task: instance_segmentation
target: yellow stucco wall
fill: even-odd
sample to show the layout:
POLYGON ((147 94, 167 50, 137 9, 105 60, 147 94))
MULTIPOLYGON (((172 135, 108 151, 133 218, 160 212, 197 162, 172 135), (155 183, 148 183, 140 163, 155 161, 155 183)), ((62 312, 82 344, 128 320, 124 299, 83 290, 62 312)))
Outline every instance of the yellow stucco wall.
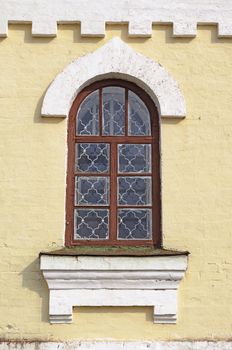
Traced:
POLYGON ((59 27, 57 38, 32 38, 30 25, 11 25, 8 38, 0 40, 0 184, 1 188, 0 279, 0 339, 13 339, 69 340, 74 339, 150 339, 154 340, 187 339, 218 339, 229 338, 232 333, 231 315, 232 311, 231 234, 232 220, 232 156, 232 100, 231 96, 232 76, 232 39, 216 39, 216 27, 200 27, 196 39, 171 38, 171 26, 155 26, 152 39, 127 38, 127 26, 107 26, 106 38, 80 38, 79 26, 64 25, 59 27), (177 325, 153 325, 152 308, 76 308, 74 312, 74 323, 69 325, 50 325, 48 321, 48 290, 39 270, 38 252, 62 246, 64 230, 64 214, 66 143, 66 119, 41 119, 40 112, 43 96, 50 83, 61 70, 75 58, 94 50, 102 45, 115 35, 119 36, 134 49, 160 62, 178 82, 185 97, 187 106, 187 116, 185 120, 162 120, 163 229, 165 247, 191 251, 188 271, 179 291, 179 317, 177 325))

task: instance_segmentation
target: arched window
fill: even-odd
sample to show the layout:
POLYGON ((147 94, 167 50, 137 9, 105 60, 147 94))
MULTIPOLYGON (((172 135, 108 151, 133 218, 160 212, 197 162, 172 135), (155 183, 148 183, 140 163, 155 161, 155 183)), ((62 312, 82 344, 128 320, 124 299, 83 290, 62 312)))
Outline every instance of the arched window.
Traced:
POLYGON ((133 84, 122 80, 105 80, 86 87, 76 98, 70 112, 68 126, 68 163, 66 209, 66 246, 79 245, 140 245, 161 247, 161 218, 160 180, 159 125, 158 115, 155 105, 144 91, 133 84))

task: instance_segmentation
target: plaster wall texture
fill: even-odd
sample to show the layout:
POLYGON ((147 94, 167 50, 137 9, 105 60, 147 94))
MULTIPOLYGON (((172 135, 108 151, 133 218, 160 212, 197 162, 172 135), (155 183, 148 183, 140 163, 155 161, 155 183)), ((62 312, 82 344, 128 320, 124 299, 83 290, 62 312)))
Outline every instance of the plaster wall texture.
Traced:
POLYGON ((232 39, 218 39, 215 27, 199 27, 197 38, 172 38, 172 26, 153 26, 156 34, 149 38, 128 38, 127 26, 107 26, 105 38, 81 38, 79 27, 72 25, 59 25, 57 38, 32 38, 30 25, 10 25, 8 38, 0 40, 0 155, 1 208, 0 249, 0 338, 14 340, 98 340, 103 339, 126 340, 172 340, 229 339, 232 333, 231 316, 232 312, 231 233, 232 158, 231 153, 232 142, 231 95, 232 73, 232 39), (67 119, 54 118, 41 118, 40 114, 43 97, 48 86, 58 73, 73 60, 100 47, 114 36, 118 36, 136 51, 161 63, 170 73, 178 83, 186 101, 187 111, 185 120, 163 119, 161 128, 162 136, 163 239, 165 247, 191 251, 188 270, 179 290, 178 323, 174 325, 152 324, 153 312, 151 307, 124 307, 116 308, 79 307, 74 310, 74 323, 69 325, 50 325, 48 321, 48 290, 39 268, 38 252, 59 248, 63 245, 66 156, 66 141, 67 119))

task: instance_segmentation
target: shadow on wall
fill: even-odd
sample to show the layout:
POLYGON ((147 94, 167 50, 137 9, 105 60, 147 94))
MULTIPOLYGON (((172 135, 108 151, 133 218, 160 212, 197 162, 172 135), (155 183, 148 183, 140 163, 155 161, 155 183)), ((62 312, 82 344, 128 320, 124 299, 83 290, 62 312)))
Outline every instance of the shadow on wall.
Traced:
POLYGON ((47 285, 40 270, 39 269, 39 258, 37 258, 23 270, 19 273, 22 277, 22 284, 23 288, 26 288, 32 291, 37 293, 41 299, 41 321, 44 322, 49 322, 49 293, 47 285))
MULTIPOLYGON (((9 24, 9 36, 11 35, 10 31, 14 31, 21 32, 23 36, 24 43, 29 44, 47 44, 59 39, 59 31, 72 31, 73 43, 85 44, 90 44, 94 45, 99 43, 101 40, 103 43, 108 40, 107 31, 115 32, 115 36, 120 36, 123 41, 127 43, 144 43, 151 39, 148 37, 128 37, 128 24, 106 24, 106 37, 81 37, 81 23, 63 24, 58 24, 57 26, 58 30, 57 37, 33 37, 31 33, 31 24, 9 24)), ((153 26, 154 36, 156 31, 165 32, 165 42, 173 44, 186 44, 190 42, 196 38, 192 37, 173 37, 173 26, 170 22, 170 24, 154 24, 153 26)), ((218 30, 217 25, 206 25, 202 24, 197 26, 198 31, 210 31, 210 39, 211 43, 227 43, 232 41, 232 37, 224 38, 218 38, 218 30)), ((8 38, 2 37, 0 39, 0 44, 8 38)))
POLYGON ((232 39, 231 37, 223 38, 218 37, 218 29, 217 25, 198 25, 197 27, 198 31, 208 31, 210 34, 210 42, 212 43, 221 44, 228 43, 232 43, 232 39))
POLYGON ((153 323, 154 320, 153 307, 146 307, 142 306, 138 307, 133 306, 127 307, 114 307, 116 306, 110 307, 105 307, 101 306, 99 307, 74 307, 73 310, 73 319, 74 323, 78 323, 78 315, 82 314, 91 316, 91 314, 98 314, 100 319, 101 315, 106 315, 108 314, 113 315, 114 315, 114 319, 118 315, 126 320, 127 318, 127 314, 136 314, 136 315, 140 314, 144 318, 146 322, 153 323))
POLYGON ((34 123, 54 124, 55 124, 63 122, 66 118, 56 117, 42 117, 41 114, 41 110, 44 97, 49 86, 48 86, 46 90, 45 90, 43 94, 39 99, 36 105, 34 115, 34 123))
MULTIPOLYGON (((49 323, 49 291, 47 285, 39 268, 39 258, 37 258, 23 270, 19 273, 22 277, 22 286, 32 291, 37 293, 41 299, 41 322, 49 323)), ((154 317, 153 314, 153 307, 90 307, 77 307, 79 306, 73 308, 73 323, 79 323, 78 317, 83 314, 86 315, 96 314, 101 315, 105 314, 115 315, 115 316, 124 314, 126 319, 126 314, 139 314, 143 316, 147 322, 153 322, 154 317)))
POLYGON ((177 118, 169 117, 171 118, 165 117, 167 118, 162 118, 161 121, 161 126, 164 125, 175 125, 181 123, 183 123, 186 119, 177 118))
MULTIPOLYGON (((105 38, 83 37, 81 36, 80 25, 76 24, 77 25, 58 25, 58 37, 59 35, 59 30, 73 30, 73 42, 81 44, 87 43, 96 44, 101 41, 106 41, 110 38, 107 37, 107 31, 115 32, 115 36, 119 36, 125 43, 132 44, 130 43, 141 44, 145 43, 152 39, 148 37, 128 37, 128 24, 106 24, 106 34, 105 38)), ((153 24, 153 36, 155 36, 157 31, 164 32, 165 43, 170 44, 187 44, 193 41, 197 37, 173 37, 173 24, 153 24)), ((210 34, 210 42, 219 44, 232 42, 232 37, 222 38, 218 38, 218 29, 217 25, 204 25, 200 24, 202 25, 197 25, 197 31, 208 31, 210 34)))

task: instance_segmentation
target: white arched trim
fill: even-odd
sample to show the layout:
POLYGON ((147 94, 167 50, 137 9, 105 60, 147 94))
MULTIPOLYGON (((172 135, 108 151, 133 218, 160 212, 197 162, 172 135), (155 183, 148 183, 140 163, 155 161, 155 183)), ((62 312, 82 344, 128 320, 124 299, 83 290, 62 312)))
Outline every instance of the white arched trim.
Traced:
POLYGON ((137 53, 120 39, 116 37, 111 40, 103 46, 92 53, 86 55, 75 60, 64 69, 55 79, 49 87, 45 95, 42 106, 42 116, 47 117, 67 117, 73 102, 78 93, 86 86, 95 81, 110 78, 118 78, 133 82, 146 91, 150 96, 158 108, 161 117, 166 117, 183 118, 186 114, 184 98, 176 82, 171 76, 160 64, 149 58, 137 53))

